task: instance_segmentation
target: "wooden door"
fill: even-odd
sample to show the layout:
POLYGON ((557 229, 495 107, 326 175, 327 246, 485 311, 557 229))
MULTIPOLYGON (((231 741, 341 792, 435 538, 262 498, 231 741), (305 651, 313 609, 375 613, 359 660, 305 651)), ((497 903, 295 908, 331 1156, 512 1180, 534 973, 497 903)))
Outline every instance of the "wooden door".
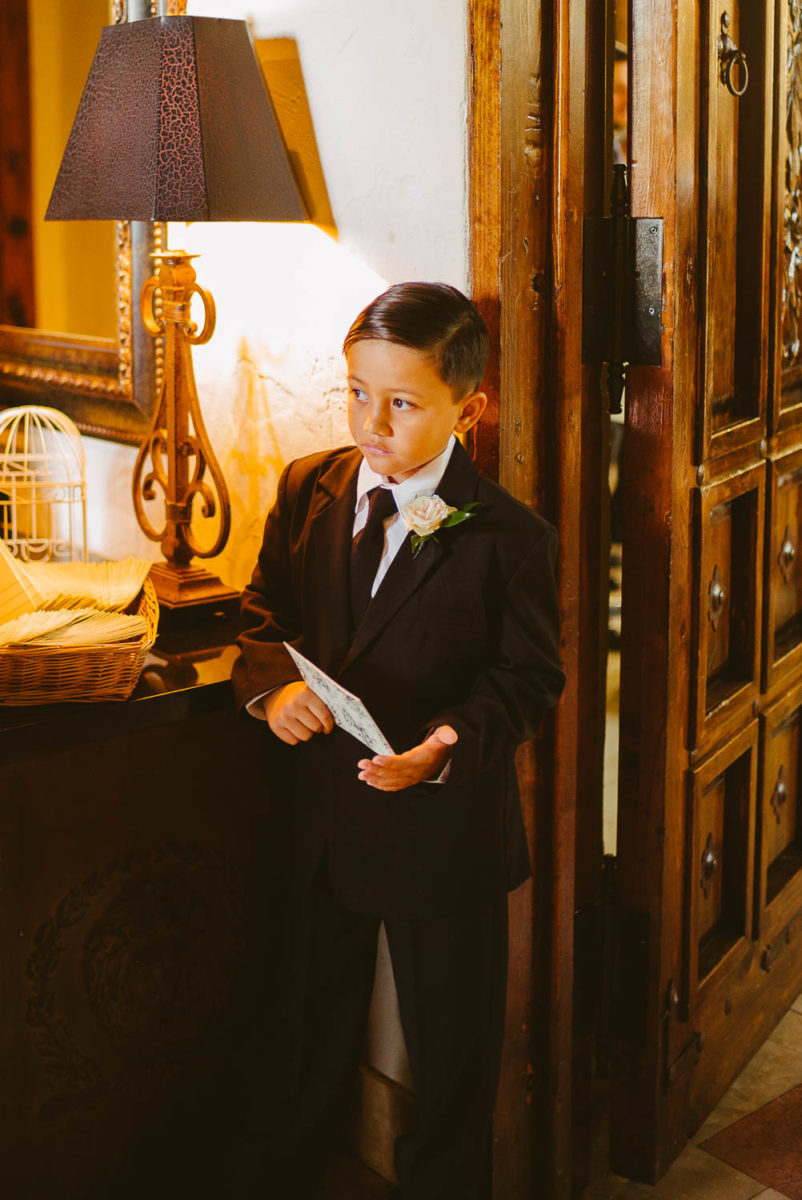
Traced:
POLYGON ((621 719, 618 836, 618 973, 613 1008, 613 1170, 651 1182, 665 1170, 802 988, 802 569, 799 562, 802 498, 802 0, 632 0, 630 14, 630 113, 631 213, 664 217, 663 367, 630 369, 625 435, 621 719))
MULTIPOLYGON (((535 876, 510 896, 510 962, 504 1059, 496 1109, 494 1196, 497 1200, 568 1200, 572 1192, 575 1062, 588 1063, 589 1012, 575 1025, 573 1012, 575 923, 582 946, 588 946, 601 862, 601 790, 604 711, 602 603, 606 603, 606 564, 602 557, 606 430, 597 369, 581 363, 582 217, 601 211, 604 194, 604 144, 595 106, 605 63, 604 0, 470 0, 470 181, 471 291, 489 325, 494 352, 486 386, 492 402, 471 448, 479 467, 556 524, 560 541, 558 569, 562 656, 568 682, 559 704, 518 758, 518 774, 535 876)), ((582 992, 587 1001, 594 994, 596 980, 582 992)))

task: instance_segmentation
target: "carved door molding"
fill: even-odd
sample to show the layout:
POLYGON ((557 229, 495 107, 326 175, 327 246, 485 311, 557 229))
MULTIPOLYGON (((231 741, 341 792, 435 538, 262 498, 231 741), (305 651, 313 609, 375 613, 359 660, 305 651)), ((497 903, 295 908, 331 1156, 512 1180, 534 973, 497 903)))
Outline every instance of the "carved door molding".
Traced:
POLYGON ((632 0, 630 36, 631 213, 665 217, 663 367, 631 369, 625 442, 620 784, 619 809, 620 953, 613 1060, 613 1170, 651 1183, 665 1170, 802 988, 802 837, 799 732, 802 725, 802 579, 797 561, 802 503, 802 0, 702 0, 702 21, 690 0, 670 6, 632 0))

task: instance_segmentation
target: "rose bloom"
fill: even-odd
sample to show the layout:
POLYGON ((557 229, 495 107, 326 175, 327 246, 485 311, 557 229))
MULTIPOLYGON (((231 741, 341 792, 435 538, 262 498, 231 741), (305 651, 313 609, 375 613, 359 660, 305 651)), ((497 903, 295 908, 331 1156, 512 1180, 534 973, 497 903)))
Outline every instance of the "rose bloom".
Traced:
POLYGON ((455 512, 455 508, 449 506, 437 495, 419 497, 407 505, 400 511, 407 528, 420 537, 428 536, 436 531, 449 514, 455 512))

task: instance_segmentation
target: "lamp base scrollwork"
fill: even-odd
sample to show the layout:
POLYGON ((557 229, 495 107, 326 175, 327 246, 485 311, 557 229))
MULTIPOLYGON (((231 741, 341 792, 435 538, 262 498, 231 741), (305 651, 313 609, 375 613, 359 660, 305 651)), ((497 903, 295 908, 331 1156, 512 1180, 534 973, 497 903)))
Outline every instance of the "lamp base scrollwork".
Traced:
POLYGON ((137 519, 146 536, 160 543, 165 560, 150 571, 160 605, 166 610, 232 610, 239 595, 192 559, 215 557, 225 546, 230 528, 230 504, 224 477, 207 435, 198 400, 192 367, 191 348, 209 341, 215 326, 215 305, 210 293, 198 285, 188 253, 166 250, 153 255, 158 272, 145 283, 140 300, 144 326, 153 337, 164 337, 164 375, 161 393, 150 430, 139 451, 133 479, 133 498, 137 519), (217 533, 212 544, 201 544, 193 531, 193 510, 196 500, 203 518, 217 518, 217 533), (164 503, 163 523, 154 526, 144 503, 161 498, 164 503), (193 295, 201 300, 205 316, 199 331, 190 312, 193 295))

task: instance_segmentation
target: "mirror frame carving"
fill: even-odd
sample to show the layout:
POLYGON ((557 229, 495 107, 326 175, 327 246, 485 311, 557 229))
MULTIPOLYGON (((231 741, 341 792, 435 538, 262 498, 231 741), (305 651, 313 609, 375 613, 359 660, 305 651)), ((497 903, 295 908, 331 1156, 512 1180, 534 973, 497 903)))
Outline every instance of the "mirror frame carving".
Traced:
MULTIPOLYGON (((148 429, 161 376, 163 340, 151 338, 138 318, 138 297, 145 280, 153 273, 150 255, 164 244, 164 226, 157 223, 118 222, 116 237, 116 340, 0 325, 0 407, 29 402, 41 403, 68 413, 84 434, 137 445, 148 429)), ((110 0, 110 23, 119 23, 159 14, 158 0, 110 0)))

